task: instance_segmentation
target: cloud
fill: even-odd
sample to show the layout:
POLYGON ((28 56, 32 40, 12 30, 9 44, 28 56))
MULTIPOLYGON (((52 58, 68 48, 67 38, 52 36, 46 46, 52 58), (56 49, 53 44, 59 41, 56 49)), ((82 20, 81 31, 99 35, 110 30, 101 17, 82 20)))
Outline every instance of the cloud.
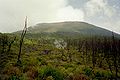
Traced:
POLYGON ((29 26, 36 25, 34 24, 45 22, 51 22, 68 21, 82 21, 89 22, 96 25, 104 27, 104 28, 113 29, 118 32, 118 31, 120 28, 118 27, 120 22, 119 21, 120 17, 118 17, 119 15, 118 10, 116 13, 116 7, 112 7, 108 2, 110 0, 0 0, 0 32, 11 32, 19 30, 23 28, 24 24, 24 20, 25 16, 28 16, 28 20, 29 26), (72 2, 76 2, 73 4, 72 6, 72 2), (81 5, 82 6, 77 6, 77 5, 81 5), (68 1, 72 1, 71 3, 68 1), (116 29, 114 29, 115 26, 116 29), (76 8, 75 6, 76 4, 76 8), (114 27, 113 26, 114 24, 114 27))
POLYGON ((85 8, 87 17, 92 17, 98 15, 96 14, 101 14, 106 16, 109 17, 113 16, 115 12, 115 10, 109 5, 107 0, 90 0, 86 3, 85 8))
POLYGON ((29 20, 29 25, 33 25, 40 22, 45 22, 46 20, 46 22, 51 20, 55 17, 53 16, 56 15, 56 11, 60 8, 65 6, 67 4, 65 0, 0 0, 0 22, 1 20, 0 25, 0 30, 4 32, 4 31, 6 32, 7 31, 9 32, 17 30, 22 29, 25 16, 28 16, 29 20))
POLYGON ((58 11, 57 16, 58 20, 63 21, 84 21, 84 12, 80 9, 75 9, 71 6, 67 6, 67 7, 62 8, 58 11))
POLYGON ((87 22, 101 27, 104 28, 114 31, 118 33, 120 33, 120 27, 119 29, 120 24, 120 20, 119 22, 120 17, 117 12, 115 8, 114 6, 113 8, 113 6, 109 4, 109 0, 91 0, 87 1, 84 5, 85 20, 87 22))
POLYGON ((83 20, 83 16, 84 16, 82 11, 77 9, 75 9, 71 6, 68 6, 68 0, 0 0, 0 33, 1 31, 4 32, 11 32, 17 30, 22 29, 24 24, 23 25, 25 16, 28 16, 29 26, 34 25, 38 23, 47 22, 63 21, 72 20, 83 20))

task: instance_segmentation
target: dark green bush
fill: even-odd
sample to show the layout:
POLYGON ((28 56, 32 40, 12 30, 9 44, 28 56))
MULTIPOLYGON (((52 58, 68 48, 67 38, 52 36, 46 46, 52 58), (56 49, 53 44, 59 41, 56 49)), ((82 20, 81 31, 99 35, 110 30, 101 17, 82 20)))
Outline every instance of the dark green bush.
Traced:
POLYGON ((96 72, 95 77, 99 78, 104 77, 104 74, 99 72, 96 72))
POLYGON ((92 69, 87 67, 87 69, 86 67, 83 71, 85 72, 85 75, 90 76, 92 75, 92 69))
POLYGON ((63 74, 56 69, 51 67, 45 67, 41 69, 39 73, 39 79, 42 79, 43 80, 49 77, 50 76, 55 80, 63 80, 63 74))
POLYGON ((67 68, 72 67, 74 66, 70 64, 66 64, 62 66, 66 68, 64 69, 69 69, 67 68))
POLYGON ((10 77, 8 80, 20 80, 17 76, 13 75, 11 76, 10 77))
POLYGON ((101 79, 105 78, 106 79, 111 78, 111 74, 109 72, 105 72, 97 71, 95 74, 95 78, 97 79, 101 79))

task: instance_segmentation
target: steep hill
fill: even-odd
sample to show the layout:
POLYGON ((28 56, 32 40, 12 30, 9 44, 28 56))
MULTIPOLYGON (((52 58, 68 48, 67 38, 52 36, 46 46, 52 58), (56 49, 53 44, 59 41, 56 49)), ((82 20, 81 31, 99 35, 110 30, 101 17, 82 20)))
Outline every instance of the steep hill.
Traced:
MULTIPOLYGON (((95 26, 94 25, 83 22, 60 22, 56 23, 41 23, 31 27, 29 27, 27 33, 34 34, 42 34, 40 33, 49 34, 56 34, 70 36, 77 36, 81 35, 88 36, 112 36, 112 32, 108 30, 95 26)), ((119 34, 114 33, 114 34, 116 37, 120 37, 119 34)))

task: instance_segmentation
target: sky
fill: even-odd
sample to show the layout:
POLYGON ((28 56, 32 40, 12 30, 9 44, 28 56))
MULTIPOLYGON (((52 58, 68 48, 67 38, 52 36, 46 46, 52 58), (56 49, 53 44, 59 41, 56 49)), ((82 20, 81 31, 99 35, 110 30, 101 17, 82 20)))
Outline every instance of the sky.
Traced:
POLYGON ((0 32, 13 32, 19 30, 21 30, 24 26, 24 20, 27 15, 28 19, 28 25, 30 26, 34 26, 35 24, 42 23, 60 22, 67 21, 80 21, 85 22, 96 25, 97 26, 111 30, 115 32, 120 33, 120 0, 0 0, 0 32))

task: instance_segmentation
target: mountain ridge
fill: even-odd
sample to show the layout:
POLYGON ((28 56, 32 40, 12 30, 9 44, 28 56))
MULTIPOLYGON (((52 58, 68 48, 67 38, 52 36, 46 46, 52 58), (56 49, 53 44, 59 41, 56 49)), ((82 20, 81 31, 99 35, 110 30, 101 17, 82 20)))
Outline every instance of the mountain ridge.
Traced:
MULTIPOLYGON (((48 23, 41 23, 34 25, 36 26, 28 27, 28 29, 27 33, 35 34, 40 33, 49 33, 47 34, 51 33, 55 33, 54 34, 58 33, 62 33, 66 35, 66 34, 70 33, 68 36, 71 34, 73 35, 73 36, 77 34, 80 35, 78 34, 87 35, 91 36, 89 35, 95 36, 93 35, 98 36, 112 36, 112 31, 99 27, 92 24, 86 23, 87 22, 72 21, 65 21, 67 22, 62 22, 48 23)), ((120 35, 114 32, 114 34, 116 37, 120 37, 120 35)), ((19 31, 18 32, 19 34, 19 31)))

